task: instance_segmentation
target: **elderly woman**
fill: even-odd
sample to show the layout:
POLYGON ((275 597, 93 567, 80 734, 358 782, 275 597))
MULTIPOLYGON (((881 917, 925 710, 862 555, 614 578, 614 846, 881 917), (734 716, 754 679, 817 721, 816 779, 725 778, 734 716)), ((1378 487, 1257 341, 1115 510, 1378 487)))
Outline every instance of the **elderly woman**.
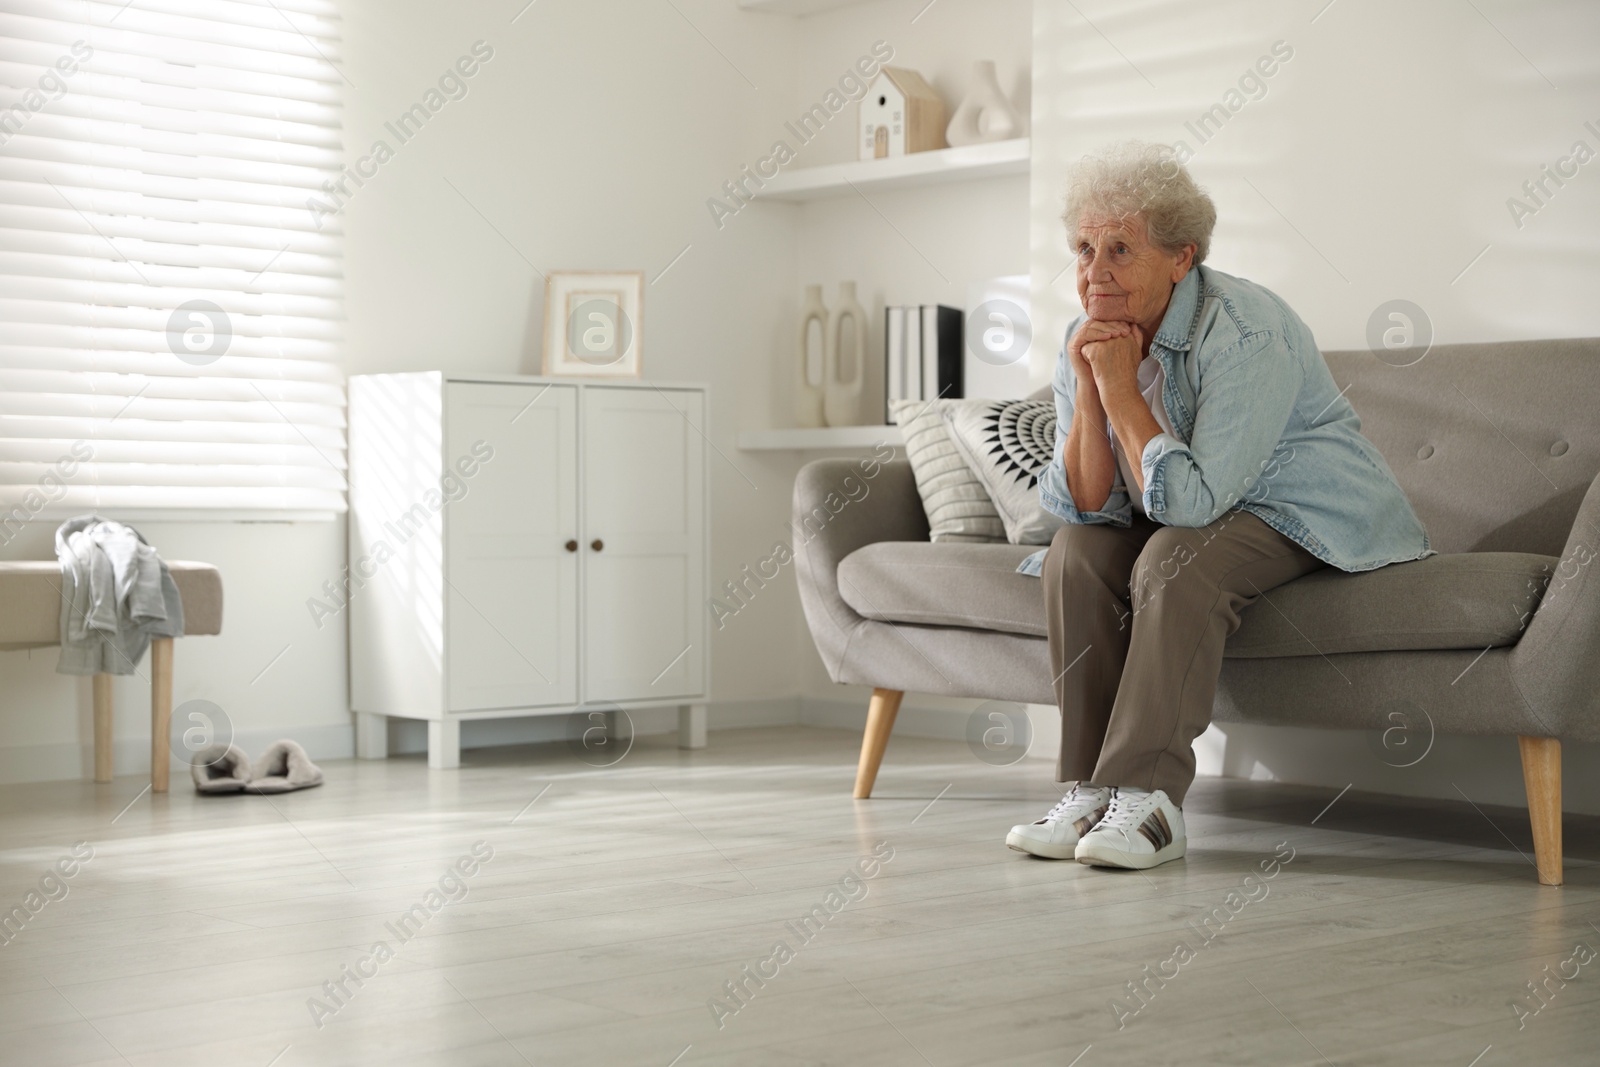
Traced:
POLYGON ((1023 564, 1024 572, 1042 575, 1055 694, 1063 720, 1057 780, 1072 783, 1064 798, 1039 821, 1012 828, 1007 845, 1037 856, 1143 870, 1185 855, 1186 840, 1181 805, 1196 770, 1191 741, 1208 726, 1226 638, 1238 628, 1241 611, 1275 587, 1325 566, 1358 572, 1431 554, 1423 526, 1333 378, 1306 324, 1274 292, 1204 265, 1216 216, 1213 203, 1164 146, 1129 144, 1081 161, 1072 172, 1064 219, 1076 257, 1077 289, 1085 313, 1072 324, 1053 379, 1058 421, 1055 456, 1040 478, 1042 505, 1065 521, 1047 549, 1023 564))

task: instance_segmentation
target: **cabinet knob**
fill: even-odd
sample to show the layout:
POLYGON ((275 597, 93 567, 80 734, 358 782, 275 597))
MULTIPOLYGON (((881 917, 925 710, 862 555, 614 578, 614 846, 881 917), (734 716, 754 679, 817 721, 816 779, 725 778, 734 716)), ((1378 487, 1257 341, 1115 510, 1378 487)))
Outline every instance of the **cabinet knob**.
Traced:
POLYGON ((578 549, 578 542, 574 539, 569 539, 565 544, 566 551, 571 552, 576 552, 578 549))
POLYGON ((598 552, 602 551, 604 547, 604 542, 600 539, 597 538, 591 542, 590 546, 593 551, 598 552))

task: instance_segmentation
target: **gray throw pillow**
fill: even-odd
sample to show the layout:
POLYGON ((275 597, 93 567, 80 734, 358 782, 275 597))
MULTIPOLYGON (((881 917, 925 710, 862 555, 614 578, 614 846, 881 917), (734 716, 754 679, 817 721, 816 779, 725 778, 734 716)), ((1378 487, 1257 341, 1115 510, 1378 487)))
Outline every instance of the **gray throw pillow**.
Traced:
POLYGON ((930 527, 930 540, 937 542, 1003 542, 1007 531, 986 489, 954 443, 941 413, 949 406, 964 402, 949 400, 898 400, 891 402, 891 413, 902 430, 906 451, 930 527))
POLYGON ((954 403, 943 411, 954 442, 985 487, 1004 524, 1007 539, 1013 544, 1046 545, 1064 521, 1042 509, 1037 480, 1052 458, 1056 428, 1056 414, 1053 400, 1025 400, 954 403))

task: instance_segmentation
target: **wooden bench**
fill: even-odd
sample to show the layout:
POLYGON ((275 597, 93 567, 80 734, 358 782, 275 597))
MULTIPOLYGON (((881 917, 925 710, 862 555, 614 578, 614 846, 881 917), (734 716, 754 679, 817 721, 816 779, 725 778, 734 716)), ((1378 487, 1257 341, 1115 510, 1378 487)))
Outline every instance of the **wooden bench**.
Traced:
MULTIPOLYGON (((0 561, 0 652, 59 646, 60 642, 60 614, 63 603, 60 565, 54 561, 0 561)), ((151 786, 154 792, 167 792, 170 774, 173 644, 171 637, 152 640, 150 658, 152 703, 151 786)), ((220 572, 213 565, 195 562, 167 561, 184 607, 185 635, 215 635, 221 632, 223 593, 220 572)), ((113 731, 112 676, 104 673, 93 676, 94 781, 111 782, 113 775, 113 731)))

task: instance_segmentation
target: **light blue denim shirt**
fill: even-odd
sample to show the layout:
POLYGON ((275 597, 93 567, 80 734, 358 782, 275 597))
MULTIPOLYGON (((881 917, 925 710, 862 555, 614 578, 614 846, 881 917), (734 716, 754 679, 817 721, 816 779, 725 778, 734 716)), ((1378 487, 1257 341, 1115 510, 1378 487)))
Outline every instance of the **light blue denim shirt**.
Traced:
MULTIPOLYGON (((1274 292, 1202 265, 1191 270, 1176 286, 1149 351, 1165 371, 1162 400, 1175 433, 1157 433, 1140 456, 1145 486, 1142 502, 1149 519, 1173 527, 1204 527, 1234 507, 1251 513, 1322 560, 1344 571, 1357 572, 1431 555, 1426 532, 1383 457, 1360 432, 1360 419, 1336 385, 1307 325, 1274 292)), ((1078 511, 1067 486, 1061 452, 1073 419, 1074 381, 1064 347, 1053 380, 1057 417, 1055 455, 1039 479, 1042 507, 1072 524, 1131 525, 1132 506, 1120 472, 1101 510, 1078 511)), ((1039 576, 1045 553, 1041 550, 1022 562, 1019 572, 1039 576)), ((1066 331, 1069 339, 1084 321, 1080 316, 1066 331)))

